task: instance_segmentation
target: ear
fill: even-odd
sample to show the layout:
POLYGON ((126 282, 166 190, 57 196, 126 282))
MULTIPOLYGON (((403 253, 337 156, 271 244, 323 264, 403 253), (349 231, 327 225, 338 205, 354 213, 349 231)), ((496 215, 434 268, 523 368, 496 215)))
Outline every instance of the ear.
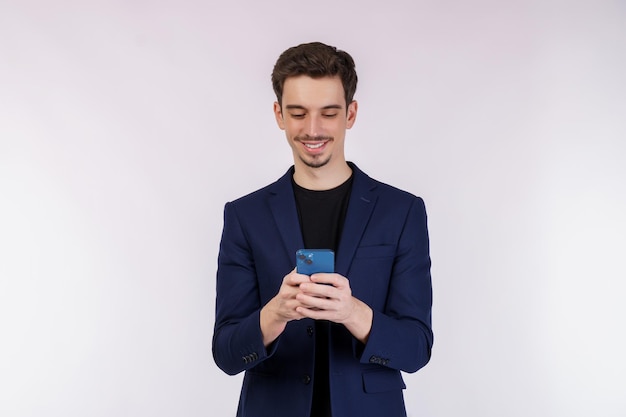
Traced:
POLYGON ((356 119, 358 107, 358 105, 357 101, 353 101, 348 105, 347 112, 347 121, 346 128, 349 129, 354 125, 356 119))
POLYGON ((286 129, 285 128, 284 120, 280 104, 276 101, 273 106, 274 115, 279 128, 282 130, 286 129))

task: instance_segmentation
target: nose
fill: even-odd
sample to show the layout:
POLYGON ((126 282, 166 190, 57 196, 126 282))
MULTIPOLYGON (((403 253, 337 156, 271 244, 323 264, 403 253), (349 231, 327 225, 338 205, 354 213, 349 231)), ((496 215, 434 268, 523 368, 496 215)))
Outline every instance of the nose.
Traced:
POLYGON ((305 129, 305 134, 306 132, 309 136, 314 137, 318 136, 322 134, 322 130, 321 121, 318 116, 311 115, 311 116, 307 118, 305 129))

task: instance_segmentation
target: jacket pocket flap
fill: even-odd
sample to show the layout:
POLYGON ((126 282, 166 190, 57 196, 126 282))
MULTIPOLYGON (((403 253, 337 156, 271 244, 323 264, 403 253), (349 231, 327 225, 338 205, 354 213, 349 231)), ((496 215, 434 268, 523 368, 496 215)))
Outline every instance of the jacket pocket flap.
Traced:
POLYGON ((373 393, 397 390, 405 389, 406 386, 399 371, 393 370, 376 370, 376 371, 363 372, 363 383, 365 392, 369 393, 373 393))

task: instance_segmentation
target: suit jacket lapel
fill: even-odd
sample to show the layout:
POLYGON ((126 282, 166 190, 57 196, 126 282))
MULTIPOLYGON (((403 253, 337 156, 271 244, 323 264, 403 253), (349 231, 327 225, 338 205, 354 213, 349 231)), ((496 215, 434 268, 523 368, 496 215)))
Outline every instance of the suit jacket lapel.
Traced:
POLYGON ((293 166, 286 174, 270 187, 270 193, 269 204, 275 221, 283 242, 286 254, 289 258, 291 263, 295 266, 295 251, 304 247, 303 239, 299 222, 295 200, 291 180, 293 173, 293 166))
POLYGON ((377 194, 375 193, 376 183, 353 164, 349 163, 354 173, 353 184, 350 199, 337 255, 335 269, 337 273, 346 276, 355 254, 357 248, 367 225, 376 203, 377 198, 377 194))
MULTIPOLYGON (((377 200, 377 194, 375 193, 376 183, 353 164, 349 163, 354 173, 353 184, 349 203, 335 264, 336 272, 346 276, 377 200)), ((304 246, 291 180, 293 173, 293 166, 287 173, 269 188, 270 195, 269 202, 272 213, 283 242, 286 255, 295 266, 295 251, 304 246)))

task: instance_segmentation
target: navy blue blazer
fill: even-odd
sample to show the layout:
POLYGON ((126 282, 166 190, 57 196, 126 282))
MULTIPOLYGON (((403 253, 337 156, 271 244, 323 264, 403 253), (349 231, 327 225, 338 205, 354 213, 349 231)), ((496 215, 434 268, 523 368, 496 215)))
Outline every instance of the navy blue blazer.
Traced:
MULTIPOLYGON (((331 323, 329 350, 331 405, 334 417, 394 417, 406 416, 402 391, 405 387, 400 371, 415 372, 429 362, 433 340, 431 325, 432 292, 426 212, 422 199, 372 179, 351 163, 354 174, 353 185, 343 230, 336 256, 335 271, 349 279, 353 295, 370 306, 374 311, 371 332, 366 344, 359 343, 342 325, 331 323)), ((303 243, 291 181, 293 167, 275 183, 227 204, 224 211, 224 227, 218 258, 216 316, 213 340, 213 355, 217 365, 231 376, 245 370, 237 417, 309 417, 312 398, 315 336, 313 319, 289 322, 280 337, 266 349, 263 344, 259 318, 261 308, 276 295, 284 277, 295 268, 295 253, 303 243)))

